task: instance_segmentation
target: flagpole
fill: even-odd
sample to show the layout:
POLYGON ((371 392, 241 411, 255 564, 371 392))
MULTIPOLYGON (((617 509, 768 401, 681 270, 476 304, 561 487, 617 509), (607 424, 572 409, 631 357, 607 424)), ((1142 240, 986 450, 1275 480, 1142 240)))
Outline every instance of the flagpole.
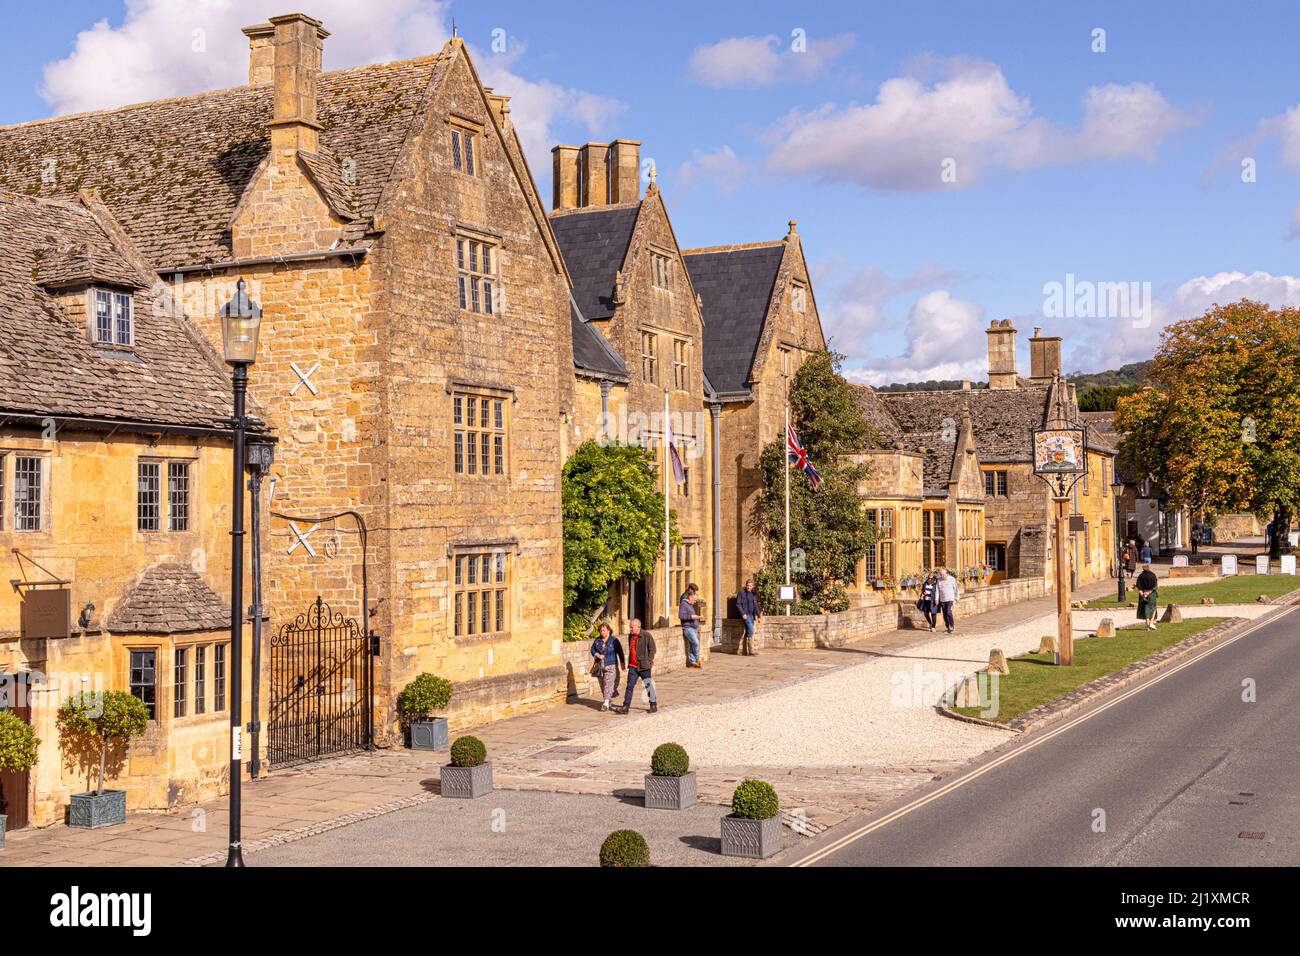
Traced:
POLYGON ((672 469, 671 452, 669 441, 671 427, 669 415, 669 391, 665 385, 664 392, 664 426, 662 430, 663 440, 664 508, 664 588, 665 608, 664 614, 667 627, 671 622, 670 537, 669 474, 672 469))
MULTIPOLYGON (((784 491, 785 568, 785 584, 788 588, 791 583, 790 515, 790 488, 789 451, 788 447, 790 426, 789 419, 788 380, 787 378, 787 392, 784 410, 785 418, 785 432, 783 438, 786 447, 784 457, 785 466, 784 471, 785 484, 784 491)), ((791 611, 790 601, 785 603, 785 614, 789 615, 791 611)))

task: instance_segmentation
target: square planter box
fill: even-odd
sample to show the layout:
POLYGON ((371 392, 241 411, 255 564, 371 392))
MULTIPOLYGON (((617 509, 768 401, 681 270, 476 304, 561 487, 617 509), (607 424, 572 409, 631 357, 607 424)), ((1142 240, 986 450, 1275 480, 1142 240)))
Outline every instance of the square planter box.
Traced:
POLYGON ((692 806, 697 802, 696 785, 696 773, 692 771, 681 777, 645 775, 644 804, 647 808, 659 809, 680 810, 692 806))
POLYGON ((435 750, 446 749, 449 745, 448 723, 446 718, 432 718, 413 721, 410 727, 410 749, 429 750, 435 750))
POLYGON ((69 827, 96 829, 125 823, 126 817, 126 791, 107 791, 101 795, 91 792, 72 794, 68 822, 69 827))
POLYGON ((440 778, 440 788, 441 796, 455 798, 477 798, 492 791, 492 765, 490 760, 476 767, 457 767, 449 764, 442 767, 440 778))
POLYGON ((781 847, 781 835, 782 825, 778 816, 762 820, 743 819, 730 814, 721 818, 721 855, 760 859, 764 859, 776 853, 781 847))

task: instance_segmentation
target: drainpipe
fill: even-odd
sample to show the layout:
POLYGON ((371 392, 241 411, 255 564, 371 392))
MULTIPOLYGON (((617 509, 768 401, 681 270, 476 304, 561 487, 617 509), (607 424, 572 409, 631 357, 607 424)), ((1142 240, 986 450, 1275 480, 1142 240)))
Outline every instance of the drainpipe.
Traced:
POLYGON ((714 605, 712 644, 717 645, 722 641, 722 556, 721 533, 721 505, 720 500, 721 482, 720 435, 720 403, 715 402, 710 405, 713 439, 713 536, 714 540, 713 561, 714 605))
POLYGON ((608 380, 602 380, 599 384, 601 394, 602 416, 602 433, 604 440, 608 441, 610 437, 609 408, 609 399, 612 383, 608 380))

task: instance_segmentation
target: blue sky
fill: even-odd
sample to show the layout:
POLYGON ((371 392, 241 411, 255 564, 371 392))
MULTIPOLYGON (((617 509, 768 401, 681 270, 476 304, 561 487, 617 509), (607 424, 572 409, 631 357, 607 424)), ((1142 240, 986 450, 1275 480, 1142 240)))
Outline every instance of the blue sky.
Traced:
MULTIPOLYGON (((453 15, 487 81, 514 98, 514 113, 544 195, 549 197, 549 145, 630 136, 654 162, 680 239, 687 246, 778 239, 795 217, 814 271, 819 308, 854 377, 871 382, 984 376, 984 327, 994 318, 1014 318, 1023 342, 1035 325, 1066 337, 1066 368, 1090 371, 1149 356, 1162 324, 1245 295, 1300 306, 1300 280, 1294 278, 1300 192, 1300 108, 1300 70, 1293 66, 1300 6, 1292 3, 855 3, 633 4, 307 0, 291 5, 326 21, 326 68, 431 52, 446 38, 453 15), (1079 306, 1072 315, 1051 314, 1044 286, 1135 282, 1128 309, 1079 306), (1243 182, 1242 160, 1254 160, 1254 182, 1243 182)), ((240 83, 247 53, 239 27, 291 8, 278 3, 134 0, 123 3, 57 2, 11 7, 0 68, 0 123, 240 83)))

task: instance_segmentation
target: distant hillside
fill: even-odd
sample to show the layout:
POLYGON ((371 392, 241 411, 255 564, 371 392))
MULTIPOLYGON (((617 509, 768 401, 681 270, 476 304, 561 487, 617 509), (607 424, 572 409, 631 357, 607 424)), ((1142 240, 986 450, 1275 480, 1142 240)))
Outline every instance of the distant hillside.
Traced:
MULTIPOLYGON (((887 386, 878 386, 875 391, 884 392, 898 392, 931 391, 962 389, 963 383, 959 380, 928 380, 923 382, 907 383, 892 383, 887 386)), ((987 388, 987 382, 972 382, 971 387, 975 389, 987 388)))
POLYGON ((1147 361, 1123 365, 1120 369, 1087 374, 1076 372, 1068 375, 1067 379, 1075 384, 1080 392, 1092 386, 1113 387, 1140 386, 1146 382, 1152 362, 1147 361))

